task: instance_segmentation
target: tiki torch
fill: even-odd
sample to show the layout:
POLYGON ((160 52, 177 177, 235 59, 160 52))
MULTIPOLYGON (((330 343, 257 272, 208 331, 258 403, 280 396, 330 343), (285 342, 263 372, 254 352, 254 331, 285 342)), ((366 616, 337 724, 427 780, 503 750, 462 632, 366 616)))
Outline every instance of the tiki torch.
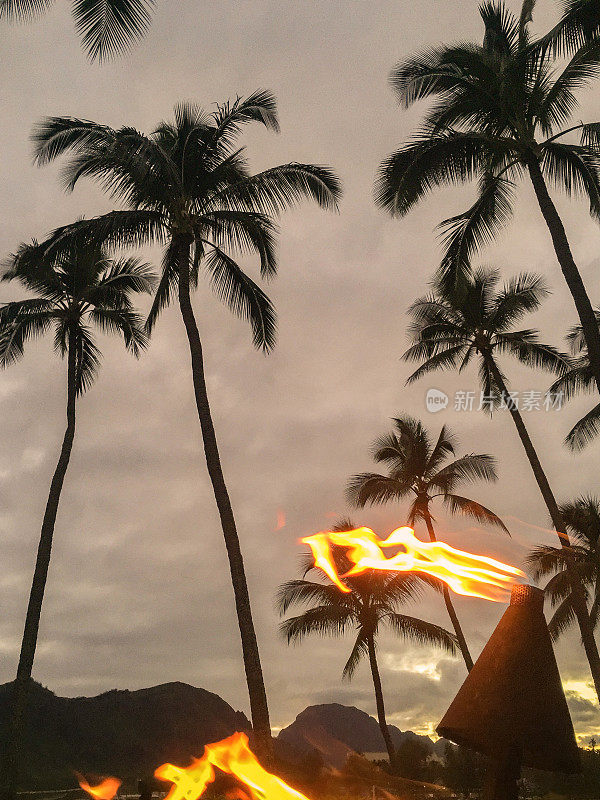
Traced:
POLYGON ((490 558, 455 549, 443 542, 422 542, 415 537, 412 529, 405 527, 395 530, 383 541, 369 528, 341 532, 322 532, 301 541, 311 547, 316 565, 344 592, 352 591, 343 579, 371 570, 424 573, 443 581, 456 593, 503 602, 510 600, 510 604, 437 729, 439 735, 488 756, 490 761, 486 800, 517 800, 521 766, 571 773, 580 771, 579 753, 543 611, 544 596, 541 590, 522 583, 526 575, 516 568, 490 558), (345 547, 347 559, 354 566, 344 575, 339 575, 333 554, 333 547, 345 547), (389 548, 397 552, 388 556, 389 548))
POLYGON ((488 756, 491 765, 488 773, 485 800, 517 800, 519 779, 522 766, 569 773, 580 772, 579 753, 550 637, 543 612, 544 595, 540 589, 526 585, 515 585, 512 589, 510 604, 442 720, 437 729, 440 736, 488 756))

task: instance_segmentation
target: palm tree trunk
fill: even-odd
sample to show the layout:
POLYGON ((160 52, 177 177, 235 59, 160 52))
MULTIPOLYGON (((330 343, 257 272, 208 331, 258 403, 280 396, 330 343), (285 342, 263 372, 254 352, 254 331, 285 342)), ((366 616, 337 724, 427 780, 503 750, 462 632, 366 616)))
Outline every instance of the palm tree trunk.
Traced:
POLYGON ((367 639, 368 652, 374 687, 379 726, 383 737, 388 754, 391 766, 394 766, 395 758, 396 754, 386 719, 382 685, 377 662, 375 641, 373 636, 368 636, 367 639))
MULTIPOLYGON (((467 643, 449 593, 449 587, 443 582, 443 595, 447 610, 453 625, 460 649, 468 671, 472 669, 473 665, 473 661, 469 651, 467 643)), ((427 511, 425 515, 425 520, 431 542, 437 541, 429 512, 427 511)))
POLYGON ((16 678, 13 687, 12 707, 5 752, 2 759, 1 794, 3 798, 15 798, 18 779, 19 765, 27 703, 37 642, 42 607, 50 560, 56 519, 62 487, 69 462, 75 433, 76 387, 76 352, 75 333, 70 330, 68 341, 67 406, 67 423, 59 459, 51 483, 41 530, 33 579, 29 599, 16 678))
POLYGON ((228 491, 224 479, 205 381, 202 347, 190 297, 189 273, 191 238, 180 236, 178 243, 179 275, 179 303, 188 338, 191 356, 194 391, 203 440, 205 456, 223 531, 234 592, 236 609, 241 638, 244 665, 249 695, 253 728, 262 759, 268 761, 272 760, 272 741, 267 699, 257 640, 252 617, 250 601, 241 549, 228 491))
POLYGON ((574 260, 562 221, 550 196, 538 161, 536 157, 532 157, 528 162, 529 172, 539 205, 551 235, 558 260, 575 304, 582 327, 586 343, 591 370, 600 394, 600 332, 593 308, 576 264, 574 260))
MULTIPOLYGON (((483 355, 511 414, 549 513, 551 519, 560 541, 561 547, 569 549, 571 545, 561 513, 538 456, 516 404, 511 400, 502 376, 491 354, 487 351, 483 355)), ((600 657, 591 621, 583 588, 578 580, 573 580, 572 585, 573 606, 580 630, 583 644, 599 701, 600 701, 600 657)))

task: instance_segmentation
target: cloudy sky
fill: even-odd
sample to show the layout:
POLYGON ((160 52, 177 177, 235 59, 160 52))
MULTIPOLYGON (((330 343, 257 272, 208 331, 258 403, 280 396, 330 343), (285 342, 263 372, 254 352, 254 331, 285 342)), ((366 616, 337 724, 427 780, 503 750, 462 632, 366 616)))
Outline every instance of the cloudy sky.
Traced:
MULTIPOLYGON (((297 0, 224 0, 220 2, 160 0, 152 31, 130 56, 101 67, 88 64, 78 45, 65 2, 29 28, 1 26, 3 121, 1 132, 0 253, 7 254, 22 242, 81 216, 111 210, 110 202, 88 182, 68 197, 61 192, 58 168, 33 168, 28 134, 43 115, 71 115, 150 131, 183 99, 207 105, 261 88, 273 90, 279 102, 281 134, 250 130, 245 140, 255 169, 293 160, 329 164, 342 177, 345 193, 338 216, 304 206, 281 219, 280 276, 269 288, 280 314, 278 347, 268 358, 252 350, 250 332, 202 286, 194 300, 206 351, 208 381, 222 457, 242 540, 274 728, 286 726, 309 704, 336 701, 376 711, 366 664, 349 684, 339 680, 351 641, 310 640, 292 650, 278 637, 273 597, 278 585, 298 570, 299 538, 328 527, 338 515, 348 513, 343 490, 350 474, 371 468, 369 446, 400 412, 421 417, 435 435, 444 422, 459 434, 462 452, 490 452, 499 459, 500 482, 472 488, 472 495, 504 517, 513 538, 437 514, 438 531, 448 542, 520 565, 530 546, 551 539, 545 510, 509 416, 453 410, 454 392, 477 390, 475 373, 439 375, 405 388, 409 367, 399 359, 406 346, 406 306, 424 291, 440 256, 435 223, 467 207, 470 189, 439 192, 402 221, 389 220, 372 202, 372 182, 380 160, 411 134, 424 110, 400 111, 386 82, 392 65, 413 50, 439 41, 481 37, 476 0, 297 0), (447 411, 428 414, 423 398, 431 386, 450 394, 447 411)), ((34 673, 36 678, 62 696, 91 695, 114 687, 133 689, 179 679, 218 693, 238 709, 249 710, 222 535, 204 463, 190 379, 187 346, 177 309, 170 309, 158 324, 149 352, 137 363, 115 341, 103 341, 104 364, 99 380, 79 404, 76 442, 61 501, 34 673)), ((13 678, 42 515, 64 428, 65 368, 46 341, 31 344, 23 361, 1 376, 0 525, 3 570, 0 579, 0 682, 13 678)), ((381 664, 390 720, 405 730, 432 731, 466 675, 463 664, 432 650, 385 637, 381 643, 381 664)), ((532 321, 555 346, 576 316, 530 188, 523 186, 514 224, 483 257, 507 277, 523 269, 545 273, 554 293, 532 321)), ((598 446, 575 458, 560 444, 572 424, 592 403, 584 398, 559 411, 531 411, 525 416, 557 496, 563 500, 597 488, 598 446)), ((560 642, 556 651, 579 735, 600 733, 600 719, 582 650, 574 633, 560 642)), ((599 232, 583 205, 556 198, 591 296, 598 303, 599 232)), ((505 607, 478 599, 455 599, 473 653, 478 655, 505 607)), ((352 513, 383 536, 406 520, 403 506, 352 513)), ((506 363, 514 389, 543 391, 549 379, 506 363)), ((406 611, 449 625, 437 596, 406 611)), ((536 25, 542 30, 557 16, 554 2, 539 0, 536 25)), ((585 120, 600 119, 600 95, 589 92, 580 113, 585 120)), ((0 301, 21 297, 19 287, 3 285, 0 301)))

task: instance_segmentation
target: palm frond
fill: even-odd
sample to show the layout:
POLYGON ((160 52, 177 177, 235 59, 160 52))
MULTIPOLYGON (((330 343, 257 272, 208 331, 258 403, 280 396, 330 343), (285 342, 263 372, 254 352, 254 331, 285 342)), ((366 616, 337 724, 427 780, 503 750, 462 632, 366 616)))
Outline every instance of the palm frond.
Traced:
POLYGON ((457 651, 457 641, 455 636, 442 627, 414 617, 396 613, 387 613, 385 621, 397 635, 408 641, 426 645, 432 645, 454 655, 457 651))
POLYGON ((90 312, 90 319, 105 333, 117 333, 122 335, 126 347, 137 359, 148 344, 148 337, 143 328, 143 320, 140 315, 127 309, 105 307, 97 305, 90 312))
POLYGON ((276 102, 274 95, 270 92, 265 90, 258 90, 244 99, 238 97, 234 102, 227 102, 218 106, 217 111, 212 115, 214 124, 213 138, 223 148, 227 149, 232 145, 240 131, 242 125, 252 122, 258 122, 274 132, 279 132, 276 102))
POLYGON ((23 355, 25 343, 29 340, 41 336, 49 329, 55 316, 54 304, 44 299, 33 299, 29 300, 11 302, 0 306, 0 367, 5 368, 19 360, 23 355))
POLYGON ((350 617, 347 609, 330 605, 325 605, 312 608, 297 616, 287 619, 281 623, 279 630, 289 643, 298 643, 308 635, 315 634, 323 636, 328 635, 339 636, 343 634, 350 622, 350 617))
POLYGON ((362 473, 354 476, 349 480, 346 492, 349 502, 357 507, 363 507, 367 505, 383 504, 393 500, 399 500, 406 496, 410 490, 410 485, 405 485, 391 477, 374 473, 362 473))
POLYGON ((151 333, 162 310, 170 304, 174 292, 178 284, 179 276, 177 256, 178 258, 178 247, 176 241, 172 239, 163 251, 161 277, 158 283, 151 308, 144 326, 149 335, 151 333))
POLYGON ((553 641, 557 641, 563 633, 567 631, 576 620, 575 613, 571 597, 571 595, 563 600, 554 613, 548 624, 548 630, 553 641))
MULTIPOLYGON (((461 342, 461 344, 443 349, 433 354, 416 370, 407 378, 406 383, 410 384, 432 371, 448 369, 456 367, 457 361, 460 355, 464 350, 464 346, 461 342)), ((413 347, 408 349, 403 355, 403 359, 408 360, 416 360, 417 356, 417 348, 413 347)))
MULTIPOLYGON (((338 588, 334 584, 309 581, 302 579, 293 579, 281 585, 276 594, 276 607, 280 615, 286 614, 291 605, 315 602, 321 605, 345 605, 345 598, 340 593, 338 588)), ((314 568, 314 562, 311 556, 311 568, 314 568)))
POLYGON ((451 489, 458 484, 465 482, 471 483, 479 481, 494 482, 498 479, 496 466, 498 461, 490 454, 468 454, 453 461, 442 468, 432 477, 431 482, 433 486, 451 489))
POLYGON ((70 150, 81 151, 93 146, 109 145, 115 140, 115 134, 109 127, 87 120, 70 117, 47 117, 35 126, 31 137, 34 147, 34 154, 35 162, 40 166, 47 164, 59 157, 70 150))
POLYGON ((306 199, 314 200, 322 208, 336 211, 341 193, 341 184, 333 172, 325 167, 298 163, 291 163, 271 168, 219 189, 207 202, 207 211, 227 208, 254 212, 270 215, 276 215, 306 199))
POLYGON ((566 192, 568 196, 583 197, 588 201, 591 215, 600 220, 600 156, 587 147, 555 142, 544 143, 542 167, 549 180, 559 189, 566 192))
POLYGON ((531 368, 545 370, 561 376, 568 371, 570 364, 569 357, 549 345, 538 342, 533 336, 536 332, 530 331, 518 331, 496 336, 496 348, 499 352, 510 353, 522 363, 531 368))
POLYGON ((253 345, 268 353, 274 347, 276 338, 276 312, 269 299, 259 286, 248 277, 234 260, 219 248, 213 245, 204 256, 204 263, 210 275, 211 283, 217 295, 236 315, 245 320, 249 320, 253 331, 253 345))
POLYGON ((82 37, 82 44, 91 59, 102 61, 111 56, 129 50, 132 44, 146 33, 151 21, 151 12, 155 4, 154 0, 73 0, 73 14, 77 30, 82 37))
POLYGON ((511 325, 521 319, 526 313, 530 313, 538 309, 543 300, 550 294, 549 289, 545 280, 542 276, 532 273, 522 272, 510 278, 497 293, 494 302, 494 308, 491 315, 491 323, 496 330, 501 331, 505 330, 511 325))
POLYGON ((471 275, 471 258, 480 250, 495 239, 498 233, 508 222, 512 216, 514 185, 511 181, 485 171, 479 182, 479 194, 474 204, 465 212, 447 219, 440 223, 444 252, 441 264, 436 276, 436 281, 457 288, 462 280, 471 275))
POLYGON ((364 634, 361 630, 356 639, 349 657, 343 669, 342 676, 343 679, 351 680, 359 664, 361 659, 368 656, 368 643, 364 634))
POLYGON ((572 450, 576 452, 583 449, 600 434, 600 403, 595 406, 577 422, 569 432, 565 440, 565 444, 572 450))
POLYGON ((543 44, 559 55, 565 55, 575 52, 591 40, 595 39, 600 31, 600 10, 595 0, 563 0, 563 14, 561 19, 544 38, 543 44))
POLYGON ((222 249, 234 249, 241 253, 258 253, 260 257, 261 276, 265 278, 273 277, 277 270, 277 261, 275 249, 275 237, 278 232, 278 228, 274 221, 264 214, 254 212, 230 210, 216 210, 201 217, 197 224, 197 235, 201 238, 207 237, 222 249))
POLYGON ((554 82, 540 106, 538 113, 540 117, 549 127, 565 125, 578 107, 576 92, 586 86, 597 77, 600 70, 600 41, 596 40, 587 43, 577 50, 571 59, 554 82))
POLYGON ((29 22, 36 19, 51 7, 57 0, 0 0, 0 19, 5 18, 10 22, 29 22))
MULTIPOLYGON (((101 354, 93 338, 91 330, 87 325, 79 324, 77 328, 76 337, 76 391, 79 396, 89 389, 96 377, 100 366, 101 354)), ((55 342, 55 347, 58 343, 59 342, 55 342)))
POLYGON ((425 197, 435 188, 463 183, 472 179, 485 168, 488 163, 498 156, 498 151, 502 149, 509 154, 509 148, 490 137, 474 132, 450 131, 434 134, 424 133, 386 159, 380 166, 375 189, 375 202, 394 216, 404 216, 417 203, 425 197))
POLYGON ((97 305, 117 306, 123 303, 127 303, 131 294, 151 293, 156 283, 156 277, 151 266, 134 258, 122 258, 111 262, 108 268, 96 285, 88 294, 89 301, 97 305))
POLYGON ((445 493, 442 497, 443 501, 447 506, 452 515, 462 515, 474 519, 480 523, 494 526, 499 528, 510 535, 508 528, 496 514, 481 504, 468 498, 460 496, 454 493, 445 493))

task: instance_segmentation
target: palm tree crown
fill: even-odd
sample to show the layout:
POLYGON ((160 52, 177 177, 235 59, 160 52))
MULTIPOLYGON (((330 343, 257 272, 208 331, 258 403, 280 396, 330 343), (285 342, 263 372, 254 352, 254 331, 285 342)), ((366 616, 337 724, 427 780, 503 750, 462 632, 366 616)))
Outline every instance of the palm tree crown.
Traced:
POLYGON ((477 502, 455 493, 455 489, 463 483, 471 483, 479 480, 490 481, 497 480, 495 460, 490 454, 468 454, 447 462, 448 457, 455 455, 457 442, 452 432, 444 424, 435 443, 421 422, 408 416, 394 419, 394 431, 377 439, 371 450, 375 461, 386 465, 389 469, 388 474, 362 473, 351 478, 347 491, 350 501, 358 507, 395 500, 412 499, 408 516, 408 523, 413 526, 416 520, 426 520, 430 515, 430 503, 439 497, 451 512, 470 516, 480 522, 491 524, 508 531, 498 516, 477 502))
MULTIPOLYGON (((561 393, 567 400, 583 392, 593 392, 595 384, 586 345, 581 326, 573 326, 566 338, 573 356, 572 364, 566 373, 554 382, 549 391, 556 394, 561 393)), ((575 424, 565 439, 567 446, 573 450, 581 450, 600 433, 600 403, 598 403, 575 424)), ((596 318, 600 331, 600 310, 595 310, 596 318)))
POLYGON ((577 107, 576 92, 594 80, 600 72, 600 41, 593 41, 581 48, 558 75, 553 74, 550 52, 539 47, 529 36, 526 6, 519 20, 501 3, 484 2, 479 9, 486 28, 483 45, 467 44, 432 48, 397 65, 390 80, 405 108, 426 97, 437 100, 426 116, 421 132, 382 163, 376 195, 378 203, 394 214, 402 216, 436 187, 477 179, 479 183, 479 197, 468 211, 441 222, 446 247, 440 275, 455 280, 468 271, 472 255, 491 239, 512 215, 515 183, 535 160, 550 183, 572 195, 582 195, 588 200, 591 214, 600 219, 600 123, 568 125, 577 107), (560 140, 567 132, 579 131, 580 141, 577 145, 560 140))
POLYGON ((589 495, 561 505, 561 512, 572 543, 571 548, 567 549, 549 546, 539 546, 532 551, 527 559, 533 570, 533 579, 538 580, 552 576, 544 589, 556 609, 549 624, 551 635, 556 639, 576 620, 573 606, 572 589, 574 580, 585 587, 592 625, 597 627, 600 610, 600 500, 596 497, 589 495))
MULTIPOLYGON (((258 253, 262 277, 271 278, 278 270, 274 247, 276 228, 271 216, 307 196, 326 208, 334 208, 340 193, 339 182, 327 168, 303 164, 284 164, 251 176, 243 149, 236 143, 243 124, 257 122, 278 131, 275 101, 269 92, 258 92, 247 98, 224 104, 210 114, 188 103, 176 106, 174 122, 163 122, 149 137, 128 126, 115 130, 99 124, 71 118, 51 118, 40 124, 34 135, 37 163, 44 164, 71 150, 74 154, 65 169, 65 185, 70 191, 82 176, 96 178, 104 188, 127 205, 127 210, 116 211, 94 220, 85 220, 70 228, 122 246, 165 242, 162 275, 148 320, 148 330, 152 328, 161 310, 171 301, 179 281, 179 258, 181 242, 193 248, 189 269, 190 287, 196 286, 202 265, 215 291, 235 313, 251 322, 255 345, 269 351, 275 343, 275 312, 268 298, 233 258, 230 251, 258 253)), ((65 234, 65 230, 56 231, 57 241, 65 234)))
MULTIPOLYGON (((399 613, 398 609, 409 602, 419 600, 425 588, 430 585, 440 590, 438 582, 433 579, 411 573, 398 574, 371 571, 360 575, 344 579, 352 592, 343 593, 331 582, 303 578, 288 581, 280 587, 277 597, 277 608, 283 616, 294 604, 311 606, 299 615, 286 619, 281 626, 281 631, 289 643, 297 643, 310 634, 341 636, 349 630, 356 630, 357 634, 349 657, 343 669, 343 677, 351 679, 361 659, 367 652, 367 639, 376 636, 384 625, 407 640, 438 646, 451 653, 455 652, 455 639, 449 632, 437 625, 399 613)), ((344 554, 334 547, 333 557, 340 575, 346 572, 344 554)), ((305 577, 311 570, 317 570, 312 561, 304 571, 305 577)))
MULTIPOLYGON (((151 22, 151 13, 156 0, 72 0, 71 5, 76 28, 82 39, 82 44, 90 59, 102 61, 118 53, 128 50, 134 42, 145 34, 151 22)), ((56 0, 0 0, 0 16, 14 22, 28 22, 46 12, 54 5, 56 0)))
POLYGON ((0 309, 0 366, 5 367, 22 357, 26 342, 54 328, 54 347, 63 358, 72 344, 76 361, 75 374, 77 395, 86 390, 95 378, 100 360, 100 354, 93 332, 94 326, 101 332, 116 332, 123 337, 126 346, 136 357, 147 344, 147 337, 143 330, 143 321, 132 305, 132 295, 140 292, 151 293, 154 283, 154 276, 149 266, 133 258, 112 260, 103 247, 90 248, 88 244, 72 240, 48 256, 45 244, 34 243, 22 246, 10 259, 2 280, 17 280, 29 291, 35 294, 36 298, 6 303, 0 309))
POLYGON ((466 282, 460 297, 454 293, 440 290, 416 301, 408 311, 413 316, 412 332, 414 343, 404 354, 405 360, 422 362, 420 367, 407 379, 409 383, 434 370, 456 368, 461 371, 468 366, 474 357, 479 357, 479 375, 482 388, 483 410, 490 413, 499 402, 506 399, 503 387, 507 380, 494 358, 498 355, 509 355, 531 368, 540 368, 561 374, 569 368, 569 359, 551 346, 539 342, 537 330, 531 329, 514 330, 514 326, 524 315, 537 309, 548 292, 542 277, 523 273, 498 286, 500 278, 498 271, 479 268, 466 282))

